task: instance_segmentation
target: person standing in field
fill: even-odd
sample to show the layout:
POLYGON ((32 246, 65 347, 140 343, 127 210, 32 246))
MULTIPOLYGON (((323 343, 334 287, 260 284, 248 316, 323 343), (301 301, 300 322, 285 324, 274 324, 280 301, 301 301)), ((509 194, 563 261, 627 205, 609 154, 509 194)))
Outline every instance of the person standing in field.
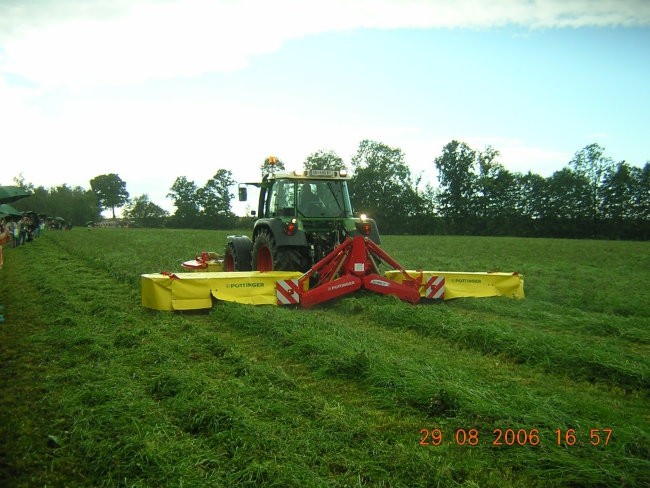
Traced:
POLYGON ((19 239, 18 244, 21 245, 25 244, 27 241, 28 227, 29 223, 27 218, 26 216, 22 218, 21 218, 19 222, 18 221, 19 229, 19 239))
POLYGON ((21 226, 21 245, 22 245, 26 244, 29 240, 30 232, 30 222, 29 217, 25 216, 20 220, 21 226))
POLYGON ((33 239, 40 237, 40 220, 38 216, 39 215, 33 215, 31 220, 32 228, 33 239))
POLYGON ((10 241, 9 229, 6 223, 4 218, 0 220, 0 269, 2 269, 4 263, 3 256, 3 245, 10 241))
POLYGON ((17 245, 17 223, 13 220, 9 220, 6 224, 7 229, 8 227, 9 235, 10 248, 15 248, 17 245))

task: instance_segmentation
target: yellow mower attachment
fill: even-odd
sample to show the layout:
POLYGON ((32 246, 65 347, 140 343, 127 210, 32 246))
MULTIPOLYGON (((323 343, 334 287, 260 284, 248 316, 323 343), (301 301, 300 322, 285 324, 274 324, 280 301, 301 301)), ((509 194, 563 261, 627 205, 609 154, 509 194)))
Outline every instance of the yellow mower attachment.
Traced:
POLYGON ((276 305, 276 281, 281 280, 289 280, 298 278, 303 274, 299 272, 275 271, 266 272, 250 271, 241 272, 209 272, 165 273, 147 274, 141 275, 142 306, 158 310, 190 310, 211 308, 213 297, 219 300, 232 301, 246 304, 259 305, 265 304, 276 305))
MULTIPOLYGON (((415 279, 422 275, 422 284, 419 295, 423 298, 448 300, 453 298, 470 297, 484 297, 502 296, 524 299, 524 278, 520 273, 486 272, 460 272, 438 271, 420 271, 406 270, 408 275, 415 279)), ((403 281, 403 273, 395 270, 385 272, 385 276, 397 282, 403 281)))

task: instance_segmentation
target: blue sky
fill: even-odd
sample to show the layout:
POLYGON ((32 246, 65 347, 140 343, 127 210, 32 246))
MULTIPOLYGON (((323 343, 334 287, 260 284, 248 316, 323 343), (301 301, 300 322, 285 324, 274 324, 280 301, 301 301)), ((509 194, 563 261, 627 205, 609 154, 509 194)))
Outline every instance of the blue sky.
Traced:
POLYGON ((78 185, 88 188, 91 177, 112 172, 122 176, 132 197, 145 193, 163 208, 174 210, 166 195, 176 176, 186 176, 200 186, 220 168, 230 169, 238 182, 255 180, 264 157, 276 154, 289 167, 300 167, 306 156, 320 149, 332 149, 348 163, 362 139, 373 139, 402 149, 413 172, 436 184, 433 162, 447 142, 457 138, 482 151, 488 144, 501 152, 500 162, 512 171, 531 171, 547 176, 566 165, 576 151, 593 142, 603 145, 608 156, 640 166, 650 159, 650 2, 642 0, 487 1, 383 0, 277 1, 227 0, 0 0, 0 183, 7 184, 19 173, 36 186, 78 185))

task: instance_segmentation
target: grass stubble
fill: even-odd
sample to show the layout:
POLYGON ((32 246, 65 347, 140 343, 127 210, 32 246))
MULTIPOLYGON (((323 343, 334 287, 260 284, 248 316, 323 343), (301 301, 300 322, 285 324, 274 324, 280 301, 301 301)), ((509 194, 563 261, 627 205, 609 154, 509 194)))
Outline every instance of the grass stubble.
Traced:
POLYGON ((202 231, 78 229, 51 234, 7 253, 0 289, 7 321, 0 329, 1 402, 0 409, 0 482, 6 486, 646 486, 650 481, 648 455, 648 351, 650 247, 647 243, 451 237, 384 237, 384 248, 409 268, 520 271, 525 275, 527 299, 463 299, 430 306, 412 306, 387 297, 361 293, 309 310, 218 303, 208 312, 162 314, 140 306, 139 275, 148 272, 179 269, 180 262, 203 250, 220 250, 226 233, 202 231), (539 432, 539 445, 493 445, 494 429, 539 432), (437 429, 444 433, 441 445, 420 446, 421 429, 437 429), (614 429, 608 445, 590 445, 589 429, 614 429), (453 435, 458 429, 479 431, 478 445, 459 444, 453 435), (576 445, 557 444, 555 429, 578 431, 576 445))

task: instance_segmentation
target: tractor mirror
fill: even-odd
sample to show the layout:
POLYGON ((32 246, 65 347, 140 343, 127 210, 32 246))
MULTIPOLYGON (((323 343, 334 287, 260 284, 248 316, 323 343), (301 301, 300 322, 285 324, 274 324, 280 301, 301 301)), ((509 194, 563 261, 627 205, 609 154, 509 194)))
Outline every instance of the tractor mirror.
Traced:
POLYGON ((238 190, 238 195, 239 201, 246 201, 247 199, 247 188, 245 187, 239 187, 238 190))
POLYGON ((251 217, 255 217, 256 215, 256 211, 252 210, 250 213, 251 217))

